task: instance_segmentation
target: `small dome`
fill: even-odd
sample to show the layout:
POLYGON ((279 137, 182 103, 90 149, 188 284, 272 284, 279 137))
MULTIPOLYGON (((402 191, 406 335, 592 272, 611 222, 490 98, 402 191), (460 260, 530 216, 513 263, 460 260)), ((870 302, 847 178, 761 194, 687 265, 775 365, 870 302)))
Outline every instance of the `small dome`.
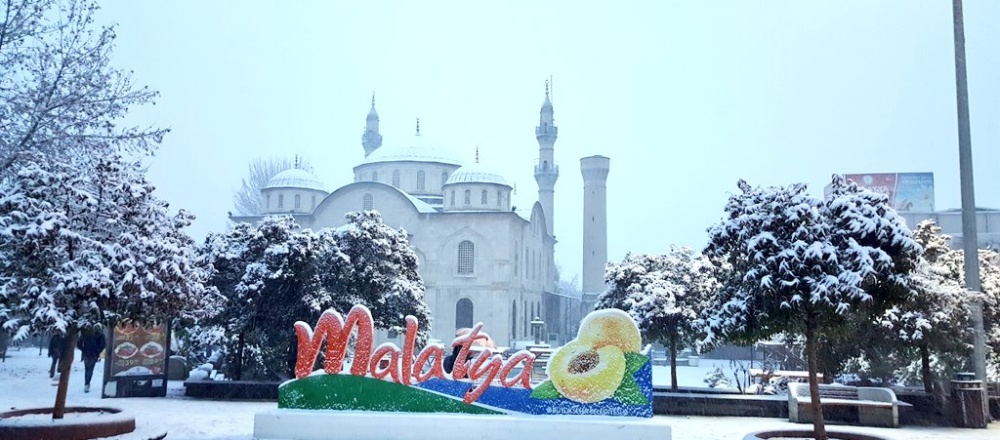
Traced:
POLYGON ((296 188, 302 188, 326 191, 323 182, 310 172, 300 169, 292 168, 279 173, 270 179, 264 189, 275 188, 285 188, 289 187, 296 188))
POLYGON ((501 174, 478 163, 463 166, 450 175, 445 185, 460 183, 483 183, 496 184, 510 187, 506 180, 501 174))
POLYGON ((420 135, 416 135, 410 146, 405 147, 382 147, 376 150, 365 159, 361 164, 367 164, 393 162, 429 162, 460 166, 463 163, 459 157, 445 150, 423 145, 420 135))

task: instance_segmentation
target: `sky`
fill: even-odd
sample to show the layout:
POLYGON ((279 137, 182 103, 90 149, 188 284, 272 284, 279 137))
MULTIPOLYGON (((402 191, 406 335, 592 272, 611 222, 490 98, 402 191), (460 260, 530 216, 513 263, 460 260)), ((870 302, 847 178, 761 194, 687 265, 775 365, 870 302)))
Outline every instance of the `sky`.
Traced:
MULTIPOLYGON (((596 2, 515 0, 504 2, 435 1, 161 1, 103 0, 98 22, 117 25, 116 66, 133 72, 135 82, 160 91, 156 105, 134 108, 126 122, 172 129, 150 162, 149 178, 173 208, 183 208, 199 216, 190 232, 197 238, 228 228, 227 213, 250 163, 256 157, 302 155, 331 190, 353 180, 353 168, 365 157, 360 140, 373 91, 386 147, 408 143, 419 116, 423 140, 473 161, 478 145, 481 162, 503 173, 517 188, 514 204, 528 208, 538 197, 532 171, 539 150, 534 136, 546 79, 553 78, 552 95, 559 135, 554 154, 561 173, 555 188, 556 263, 567 281, 581 272, 582 182, 578 159, 598 153, 612 158, 608 186, 608 257, 619 262, 626 253, 664 253, 672 243, 703 249, 708 228, 721 220, 725 203, 741 178, 755 185, 786 185, 804 181, 817 196, 835 173, 934 172, 937 209, 960 208, 952 5, 946 0, 728 1, 664 1, 596 2)), ((1000 56, 1000 1, 965 0, 965 27, 976 199, 979 206, 1000 208, 1000 56)))

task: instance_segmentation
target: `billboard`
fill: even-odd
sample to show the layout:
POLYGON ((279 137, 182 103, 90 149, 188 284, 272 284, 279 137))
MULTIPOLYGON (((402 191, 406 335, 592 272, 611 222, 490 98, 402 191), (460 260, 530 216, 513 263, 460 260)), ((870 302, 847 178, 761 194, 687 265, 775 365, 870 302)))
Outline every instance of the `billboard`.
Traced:
POLYGON ((934 182, 933 173, 925 172, 923 173, 880 173, 858 174, 844 174, 845 178, 864 188, 888 195, 889 203, 897 212, 934 212, 934 182))

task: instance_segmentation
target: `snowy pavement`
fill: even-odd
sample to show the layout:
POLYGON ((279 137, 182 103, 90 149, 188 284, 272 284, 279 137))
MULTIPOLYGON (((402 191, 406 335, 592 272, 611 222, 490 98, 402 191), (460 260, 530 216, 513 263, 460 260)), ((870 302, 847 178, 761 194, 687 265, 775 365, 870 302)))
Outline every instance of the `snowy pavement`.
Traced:
MULTIPOLYGON (((94 378, 94 389, 89 393, 83 393, 83 364, 76 358, 70 380, 67 405, 111 406, 125 409, 135 415, 139 431, 167 430, 169 440, 250 440, 252 436, 254 414, 260 411, 276 408, 275 402, 244 402, 197 400, 184 398, 182 382, 171 382, 166 398, 101 399, 97 388, 101 382, 99 377, 94 378)), ((37 348, 19 350, 12 348, 8 353, 8 359, 0 365, 0 406, 3 410, 53 406, 56 389, 48 377, 49 358, 39 354, 37 348)), ((749 432, 768 429, 805 429, 808 425, 792 424, 782 419, 734 417, 656 416, 668 421, 673 430, 673 440, 729 440, 740 439, 749 432)), ((973 430, 952 428, 908 427, 897 429, 831 425, 828 429, 873 434, 889 439, 904 440, 958 439, 981 440, 1000 438, 1000 423, 994 423, 986 430, 973 430)), ((678 380, 680 385, 699 386, 704 375, 715 363, 728 366, 726 361, 702 360, 700 367, 678 367, 678 380)), ((669 369, 659 367, 654 370, 654 384, 665 384, 669 382, 669 369)), ((103 365, 99 363, 95 376, 102 370, 103 365)))

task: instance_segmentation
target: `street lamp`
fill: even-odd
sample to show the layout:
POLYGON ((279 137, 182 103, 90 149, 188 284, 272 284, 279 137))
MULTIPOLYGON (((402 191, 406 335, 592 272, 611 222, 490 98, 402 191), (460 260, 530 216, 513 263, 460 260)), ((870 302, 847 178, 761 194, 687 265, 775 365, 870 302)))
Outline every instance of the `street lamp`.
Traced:
POLYGON ((544 322, 540 318, 536 316, 530 323, 534 337, 535 338, 534 343, 537 345, 541 344, 541 333, 544 326, 544 322))

